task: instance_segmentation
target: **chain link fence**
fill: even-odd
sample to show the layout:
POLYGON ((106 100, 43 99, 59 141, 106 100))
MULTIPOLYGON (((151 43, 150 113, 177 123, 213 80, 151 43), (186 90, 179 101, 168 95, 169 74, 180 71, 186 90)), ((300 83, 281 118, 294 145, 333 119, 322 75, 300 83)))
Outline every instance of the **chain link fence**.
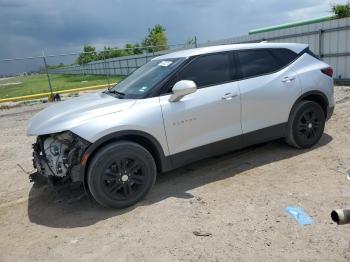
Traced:
MULTIPOLYGON (((61 93, 74 91, 80 88, 106 88, 113 85, 153 58, 166 53, 178 50, 197 47, 203 47, 216 45, 259 42, 263 41, 274 42, 286 42, 305 43, 309 45, 311 50, 327 63, 333 67, 335 80, 339 83, 350 84, 350 17, 311 24, 247 35, 197 44, 196 37, 192 44, 180 44, 176 45, 144 47, 141 54, 110 58, 109 52, 117 50, 129 52, 129 48, 121 49, 100 50, 99 54, 105 54, 98 60, 83 64, 76 64, 78 56, 82 53, 70 53, 54 55, 43 53, 41 56, 0 60, 0 102, 14 100, 10 98, 21 96, 32 96, 36 98, 36 94, 52 95, 57 92, 61 93)), ((85 52, 88 54, 93 52, 85 52)))
POLYGON ((105 89, 112 86, 141 66, 157 56, 178 50, 196 47, 195 43, 191 44, 182 44, 162 46, 152 46, 142 47, 143 50, 141 54, 124 56, 104 59, 104 57, 111 57, 113 51, 125 52, 130 53, 130 48, 120 49, 111 49, 91 52, 87 52, 55 54, 45 54, 43 51, 42 56, 7 59, 0 60, 0 102, 14 101, 18 100, 30 98, 52 97, 57 93, 69 93, 73 96, 83 89, 105 89), (80 54, 93 54, 100 58, 102 54, 103 59, 83 64, 76 63, 80 54), (149 51, 162 49, 162 51, 149 51))

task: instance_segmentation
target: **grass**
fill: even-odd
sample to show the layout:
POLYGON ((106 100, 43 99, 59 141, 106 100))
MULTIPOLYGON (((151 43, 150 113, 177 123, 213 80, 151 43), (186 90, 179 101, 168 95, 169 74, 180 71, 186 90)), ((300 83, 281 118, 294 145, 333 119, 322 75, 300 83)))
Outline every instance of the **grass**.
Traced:
MULTIPOLYGON (((46 74, 35 74, 37 75, 24 76, 20 76, 4 79, 0 79, 0 98, 6 98, 29 95, 42 93, 49 92, 49 86, 46 74)), ((58 75, 50 74, 51 82, 54 92, 62 90, 70 89, 74 88, 85 87, 96 85, 108 84, 106 76, 96 75, 58 75)), ((120 76, 110 76, 109 79, 110 83, 114 83, 119 81, 123 78, 120 76)))

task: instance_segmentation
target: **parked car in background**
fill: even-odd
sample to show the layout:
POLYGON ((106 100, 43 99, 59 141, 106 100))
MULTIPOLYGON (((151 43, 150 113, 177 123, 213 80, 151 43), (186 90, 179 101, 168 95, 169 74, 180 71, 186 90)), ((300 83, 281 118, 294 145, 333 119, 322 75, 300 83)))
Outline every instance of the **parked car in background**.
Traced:
POLYGON ((40 112, 32 118, 28 125, 28 135, 37 136, 37 142, 33 145, 34 166, 38 171, 30 176, 33 181, 43 178, 53 181, 78 182, 84 183, 86 190, 101 205, 110 207, 123 208, 134 204, 145 196, 155 182, 157 173, 165 172, 198 160, 266 141, 283 138, 292 146, 298 148, 309 148, 316 144, 322 136, 326 120, 330 118, 334 109, 332 68, 317 58, 305 44, 281 43, 254 43, 216 46, 179 51, 157 57, 137 70, 117 85, 107 91, 86 95, 56 104, 40 112))

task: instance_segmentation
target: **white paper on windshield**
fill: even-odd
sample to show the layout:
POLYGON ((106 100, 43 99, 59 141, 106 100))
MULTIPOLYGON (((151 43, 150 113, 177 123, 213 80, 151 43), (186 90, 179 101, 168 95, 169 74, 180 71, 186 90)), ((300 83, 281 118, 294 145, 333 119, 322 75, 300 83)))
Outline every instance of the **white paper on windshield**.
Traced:
POLYGON ((172 61, 163 61, 158 64, 160 66, 166 67, 170 65, 171 63, 172 65, 172 61))
POLYGON ((140 92, 145 92, 147 88, 148 87, 144 86, 140 88, 139 91, 140 92))

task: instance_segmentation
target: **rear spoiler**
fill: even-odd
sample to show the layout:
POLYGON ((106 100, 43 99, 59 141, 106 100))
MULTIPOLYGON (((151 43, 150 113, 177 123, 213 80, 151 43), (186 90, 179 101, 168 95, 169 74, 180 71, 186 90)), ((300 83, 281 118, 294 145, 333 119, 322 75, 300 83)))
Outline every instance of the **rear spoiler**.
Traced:
POLYGON ((301 56, 306 53, 307 54, 308 54, 317 59, 320 60, 320 57, 319 57, 310 50, 308 46, 307 48, 306 48, 299 53, 298 56, 301 56))

